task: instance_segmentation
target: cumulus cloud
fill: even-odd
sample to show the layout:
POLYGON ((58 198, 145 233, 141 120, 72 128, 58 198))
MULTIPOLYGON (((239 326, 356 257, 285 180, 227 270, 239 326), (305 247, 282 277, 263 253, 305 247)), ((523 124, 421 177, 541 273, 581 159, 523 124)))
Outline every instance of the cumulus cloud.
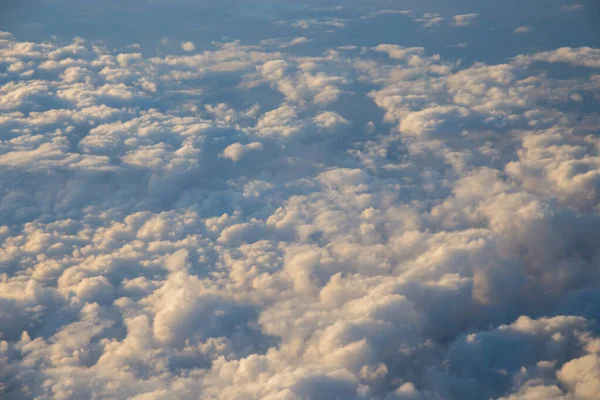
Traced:
POLYGON ((338 114, 334 112, 328 111, 329 112, 324 112, 314 117, 314 122, 323 127, 328 128, 335 128, 350 124, 347 120, 338 114))
POLYGON ((516 61, 525 64, 529 64, 535 61, 540 61, 552 63, 557 63, 562 62, 576 66, 579 66, 595 68, 600 68, 600 62, 598 61, 600 57, 600 53, 599 49, 587 47, 575 48, 563 47, 551 51, 541 52, 531 55, 520 55, 515 58, 516 61))
MULTIPOLYGON (((197 51, 191 42, 164 41, 161 55, 143 45, 117 48, 85 39, 26 41, 17 34, 0 33, 0 183, 0 397, 10 399, 336 399, 392 400, 397 399, 594 399, 600 389, 600 339, 597 328, 600 296, 600 169, 597 100, 600 96, 600 50, 593 47, 546 47, 486 62, 463 62, 431 52, 431 40, 373 39, 315 36, 310 29, 377 23, 380 15, 406 15, 428 28, 442 24, 443 16, 365 7, 360 10, 300 7, 291 17, 272 4, 258 10, 242 9, 224 13, 241 26, 257 20, 270 22, 264 32, 237 40, 225 37, 197 51), (298 29, 306 29, 306 37, 295 37, 298 29)), ((477 14, 458 14, 450 23, 468 30, 477 14)), ((183 1, 172 6, 191 11, 198 3, 183 1)))
POLYGON ((189 41, 187 41, 181 43, 181 47, 184 51, 189 52, 191 52, 195 50, 196 48, 193 42, 189 41))
POLYGON ((251 151, 255 151, 260 150, 263 148, 262 144, 259 142, 254 142, 244 145, 240 143, 234 143, 226 147, 223 151, 221 155, 225 158, 231 159, 233 162, 238 161, 247 153, 251 151))
POLYGON ((462 14, 453 16, 453 25, 458 27, 465 26, 469 25, 478 15, 477 13, 471 13, 469 14, 462 14))
POLYGON ((423 27, 430 28, 434 27, 440 24, 444 19, 441 15, 434 13, 426 13, 421 16, 421 17, 413 19, 415 20, 413 21, 420 23, 423 27))

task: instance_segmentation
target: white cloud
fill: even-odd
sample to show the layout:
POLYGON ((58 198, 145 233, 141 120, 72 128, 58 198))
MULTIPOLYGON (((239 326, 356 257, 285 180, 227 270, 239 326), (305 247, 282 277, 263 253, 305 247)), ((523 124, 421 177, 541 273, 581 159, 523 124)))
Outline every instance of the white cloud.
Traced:
POLYGON ((413 56, 420 56, 424 54, 425 48, 419 47, 405 48, 401 46, 388 44, 381 44, 373 48, 375 51, 387 53, 390 58, 399 60, 403 60, 408 59, 413 56))
MULTIPOLYGON (((335 35, 293 38, 297 28, 323 29, 378 22, 377 15, 414 14, 373 8, 357 11, 326 9, 297 11, 299 19, 269 26, 282 38, 240 42, 225 38, 208 51, 182 55, 176 40, 171 54, 151 56, 142 43, 133 53, 78 39, 70 43, 19 41, 18 35, 0 34, 0 57, 5 68, 0 76, 0 183, 0 398, 333 399, 592 399, 598 393, 600 341, 595 324, 600 314, 599 231, 600 146, 594 102, 599 96, 599 50, 591 47, 548 49, 490 63, 449 61, 412 41, 388 37, 385 43, 352 37, 355 45, 370 44, 360 50, 335 35), (344 13, 345 20, 329 17, 331 12, 344 13), (566 69, 559 74, 546 64, 566 69)), ((258 11, 267 22, 281 20, 277 6, 258 11)), ((442 23, 439 14, 428 14, 416 21, 429 27, 442 23)), ((474 18, 466 14, 453 17, 454 24, 465 27, 474 18)))
POLYGON ((181 47, 184 51, 189 52, 193 52, 196 48, 193 42, 189 41, 187 41, 181 43, 181 47))
POLYGON ((224 149, 222 153, 222 157, 227 158, 235 162, 240 160, 247 153, 251 151, 257 151, 263 148, 262 144, 259 142, 253 142, 248 144, 244 145, 240 143, 234 143, 228 146, 224 149))
POLYGON ((478 15, 477 13, 472 13, 468 14, 462 14, 453 16, 453 22, 452 22, 454 26, 460 27, 469 25, 478 15))
POLYGON ((430 28, 434 27, 438 25, 445 19, 438 14, 434 13, 426 13, 421 16, 421 17, 413 19, 416 22, 420 23, 423 27, 430 28))
POLYGON ((251 85, 256 85, 266 81, 283 94, 289 101, 303 105, 307 102, 312 102, 316 104, 325 105, 336 101, 340 96, 342 91, 340 87, 347 85, 347 79, 342 76, 330 75, 324 72, 318 70, 321 65, 326 65, 331 64, 333 60, 326 58, 321 59, 310 59, 295 65, 285 60, 272 60, 264 63, 258 69, 258 75, 247 75, 248 80, 256 79, 256 83, 251 81, 251 85))
POLYGON ((325 128, 335 129, 341 127, 346 126, 350 123, 344 118, 335 112, 327 111, 329 112, 324 112, 314 117, 314 122, 318 125, 325 128))
POLYGON ((545 52, 541 52, 531 55, 522 55, 515 58, 518 63, 529 64, 534 61, 541 61, 553 63, 562 62, 574 65, 595 68, 600 68, 600 50, 598 49, 587 47, 573 48, 567 47, 563 47, 555 50, 545 52))
POLYGON ((288 43, 283 44, 282 47, 288 47, 303 44, 310 42, 312 40, 305 37, 296 37, 288 42, 288 43))
POLYGON ((532 29, 529 27, 525 26, 521 26, 514 29, 514 33, 517 34, 527 33, 532 29))

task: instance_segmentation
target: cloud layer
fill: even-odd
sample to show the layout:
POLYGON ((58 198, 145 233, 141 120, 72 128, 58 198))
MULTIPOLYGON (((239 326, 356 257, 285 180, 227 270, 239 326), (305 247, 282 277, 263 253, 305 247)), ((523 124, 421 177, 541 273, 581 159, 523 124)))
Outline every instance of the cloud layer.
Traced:
POLYGON ((163 41, 153 55, 134 46, 117 50, 83 39, 26 41, 9 33, 0 34, 0 180, 0 397, 8 399, 337 399, 594 399, 600 390, 600 339, 596 322, 600 314, 600 166, 597 105, 600 98, 600 49, 588 47, 566 47, 515 55, 503 63, 462 63, 419 47, 382 42, 368 46, 344 45, 309 54, 302 48, 320 41, 304 32, 334 29, 382 17, 407 18, 427 31, 445 23, 458 30, 480 23, 478 13, 422 14, 401 10, 377 10, 353 19, 334 7, 321 17, 270 21, 273 27, 285 26, 296 34, 253 42, 224 39, 205 48, 194 41, 163 41))

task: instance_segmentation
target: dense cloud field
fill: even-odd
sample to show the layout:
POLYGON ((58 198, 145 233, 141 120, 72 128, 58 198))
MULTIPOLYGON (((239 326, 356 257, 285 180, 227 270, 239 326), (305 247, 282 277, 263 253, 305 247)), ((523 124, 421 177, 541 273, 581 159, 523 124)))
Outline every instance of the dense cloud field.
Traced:
POLYGON ((595 3, 550 0, 504 1, 326 1, 322 2, 162 0, 152 1, 31 0, 6 2, 0 9, 0 391, 1 399, 152 399, 379 400, 412 399, 595 400, 600 392, 600 63, 600 11, 595 3))

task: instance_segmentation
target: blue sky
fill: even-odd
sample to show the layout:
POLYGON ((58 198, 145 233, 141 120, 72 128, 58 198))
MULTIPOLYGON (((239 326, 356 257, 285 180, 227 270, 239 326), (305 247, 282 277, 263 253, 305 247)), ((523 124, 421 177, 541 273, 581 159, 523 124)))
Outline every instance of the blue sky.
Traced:
POLYGON ((600 138, 598 134, 600 90, 600 9, 594 1, 546 0, 508 1, 268 1, 132 0, 125 1, 25 0, 0 4, 0 397, 10 399, 230 399, 309 400, 595 399, 600 389, 600 250, 600 138))

